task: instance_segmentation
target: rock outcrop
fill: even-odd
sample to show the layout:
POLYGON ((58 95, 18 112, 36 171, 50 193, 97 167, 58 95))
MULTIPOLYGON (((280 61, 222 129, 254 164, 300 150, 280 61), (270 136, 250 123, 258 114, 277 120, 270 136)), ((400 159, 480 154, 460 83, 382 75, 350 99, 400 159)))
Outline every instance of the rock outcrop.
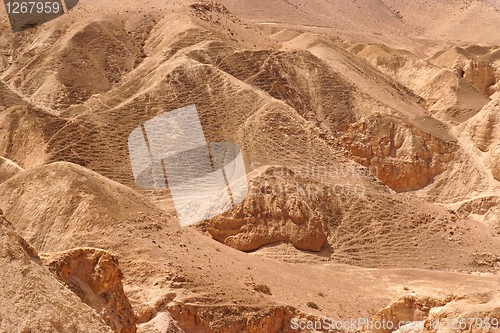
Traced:
POLYGON ((439 332, 453 332, 458 330, 472 333, 489 332, 497 332, 500 328, 500 299, 497 293, 477 293, 479 294, 469 295, 457 300, 441 306, 434 307, 430 310, 428 319, 425 324, 424 333, 439 332))
POLYGON ((500 145, 493 150, 492 150, 490 163, 492 172, 494 178, 500 181, 500 145))
MULTIPOLYGON (((402 192, 421 189, 431 182, 433 178, 444 171, 447 163, 452 160, 458 147, 455 142, 433 136, 398 119, 374 115, 361 120, 351 125, 347 133, 343 135, 342 140, 349 150, 349 155, 357 162, 369 168, 374 175, 395 191, 402 192)), ((428 128, 439 126, 439 122, 429 119, 428 128)), ((421 120, 424 127, 426 120, 421 120)))
POLYGON ((485 47, 473 44, 466 47, 462 47, 456 46, 443 51, 439 52, 430 59, 431 62, 441 67, 447 68, 455 73, 473 86, 478 91, 489 97, 499 90, 500 74, 500 49, 497 47, 485 47))
POLYGON ((419 297, 412 295, 408 295, 394 302, 385 308, 379 311, 373 316, 370 319, 375 325, 364 327, 368 332, 375 333, 390 333, 402 327, 399 332, 407 332, 413 323, 416 328, 420 326, 423 328, 424 321, 429 317, 429 311, 436 306, 441 306, 452 300, 450 299, 437 299, 429 297, 419 297), (377 324, 384 327, 376 327, 377 324), (386 322, 383 326, 379 324, 386 322), (406 329, 402 328, 406 325, 406 329))
POLYGON ((0 156, 0 183, 10 178, 15 175, 19 172, 23 170, 22 168, 12 161, 4 158, 0 156))
POLYGON ((500 196, 485 196, 472 199, 460 205, 456 211, 459 215, 472 217, 481 222, 491 226, 496 227, 497 232, 500 232, 500 225, 499 221, 500 211, 500 196))
MULTIPOLYGON (((292 333, 297 332, 297 328, 292 328, 292 319, 312 322, 321 320, 319 317, 305 313, 290 306, 269 306, 261 308, 244 306, 195 306, 187 304, 172 304, 168 309, 183 328, 185 332, 208 333, 231 333, 235 332, 258 333, 292 333)), ((298 331, 306 333, 321 332, 327 333, 328 329, 318 327, 317 330, 307 328, 298 331)))
POLYGON ((185 333, 185 331, 181 329, 172 317, 168 311, 164 311, 166 312, 161 312, 157 313, 155 317, 146 323, 139 325, 137 332, 140 333, 185 333))
POLYGON ((467 126, 471 136, 474 142, 479 149, 484 152, 487 152, 500 142, 500 94, 496 95, 498 98, 494 99, 489 103, 473 118, 469 122, 467 126))
POLYGON ((85 303, 94 309, 113 330, 116 333, 136 333, 136 319, 129 301, 124 292, 122 282, 123 275, 119 267, 117 258, 106 251, 92 248, 78 248, 70 251, 42 254, 43 260, 49 268, 56 276, 63 283, 79 297, 85 303))
POLYGON ((365 331, 372 333, 446 333, 460 331, 465 331, 473 333, 498 331, 500 319, 500 301, 498 295, 486 292, 461 296, 450 296, 438 298, 410 295, 404 297, 394 302, 385 308, 377 312, 371 319, 372 323, 377 323, 384 328, 364 327, 365 331), (380 325, 384 320, 386 324, 380 325))
POLYGON ((0 211, 0 268, 0 331, 16 333, 29 332, 52 333, 93 333, 97 332, 112 333, 111 330, 95 312, 92 308, 81 302, 76 295, 62 285, 57 280, 42 263, 35 249, 17 233, 11 223, 6 220, 0 211))
POLYGON ((339 214, 338 207, 335 202, 334 195, 328 187, 316 182, 307 180, 290 169, 283 167, 270 166, 258 169, 252 174, 248 196, 242 203, 230 211, 214 218, 202 225, 202 229, 210 233, 214 239, 232 247, 244 251, 253 251, 264 245, 284 241, 292 243, 298 249, 313 251, 320 251, 327 240, 327 223, 333 225, 339 214), (315 202, 315 209, 310 205, 315 202))

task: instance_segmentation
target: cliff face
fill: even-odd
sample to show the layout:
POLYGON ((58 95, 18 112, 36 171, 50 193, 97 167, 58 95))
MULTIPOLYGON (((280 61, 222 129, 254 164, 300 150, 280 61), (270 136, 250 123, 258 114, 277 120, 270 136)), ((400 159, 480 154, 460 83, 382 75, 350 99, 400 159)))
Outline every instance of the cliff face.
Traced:
POLYGON ((0 212, 0 260, 2 268, 0 272, 1 283, 0 294, 0 307, 1 315, 0 330, 7 332, 78 332, 113 332, 92 309, 84 304, 69 290, 60 284, 57 280, 42 263, 35 249, 18 234, 10 222, 9 223, 0 212))
POLYGON ((86 304, 93 308, 113 331, 117 333, 134 333, 137 331, 136 326, 136 318, 131 306, 124 292, 122 282, 123 274, 118 265, 118 259, 107 252, 102 250, 90 248, 82 248, 66 251, 47 254, 43 254, 43 260, 51 272, 86 304))
POLYGON ((320 251, 326 243, 329 223, 335 224, 334 220, 339 220, 339 208, 335 201, 333 190, 323 186, 319 183, 309 182, 299 174, 287 168, 281 167, 266 167, 256 170, 251 176, 249 195, 244 201, 229 213, 216 217, 202 226, 203 230, 208 231, 214 239, 232 247, 244 251, 253 251, 265 245, 280 242, 289 242, 299 249, 310 251, 320 251), (315 202, 315 209, 311 208, 310 202, 315 202))

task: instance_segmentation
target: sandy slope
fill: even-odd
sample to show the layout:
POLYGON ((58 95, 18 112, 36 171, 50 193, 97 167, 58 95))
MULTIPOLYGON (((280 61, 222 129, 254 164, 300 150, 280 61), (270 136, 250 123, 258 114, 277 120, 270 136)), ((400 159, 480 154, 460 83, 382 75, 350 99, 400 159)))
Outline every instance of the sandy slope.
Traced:
POLYGON ((0 183, 6 180, 23 170, 21 167, 14 162, 10 160, 0 157, 0 183))

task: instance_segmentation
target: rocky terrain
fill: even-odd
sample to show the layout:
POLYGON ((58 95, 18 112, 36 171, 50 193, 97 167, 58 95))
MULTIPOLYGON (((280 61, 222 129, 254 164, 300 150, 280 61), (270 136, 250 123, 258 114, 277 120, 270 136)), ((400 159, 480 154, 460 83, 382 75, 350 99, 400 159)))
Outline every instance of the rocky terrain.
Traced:
POLYGON ((1 274, 2 280, 2 297, 0 301, 2 312, 2 332, 67 332, 71 331, 102 332, 113 332, 96 313, 73 293, 62 285, 58 281, 43 264, 36 250, 17 233, 12 224, 1 214, 0 219, 1 254, 2 266, 1 274))
MULTIPOLYGON (((0 332, 232 333, 329 332, 327 327, 296 327, 292 324, 363 318, 379 321, 389 318, 395 327, 380 329, 361 324, 356 330, 375 333, 408 332, 453 332, 453 328, 433 326, 437 321, 464 317, 500 319, 500 39, 496 31, 500 25, 500 3, 495 0, 410 1, 390 0, 343 1, 295 0, 146 1, 141 3, 83 0, 69 13, 44 24, 14 33, 5 17, 0 18, 0 260, 4 261, 0 270, 0 332), (231 142, 241 147, 247 176, 248 196, 222 213, 185 229, 180 227, 171 190, 142 188, 135 182, 128 143, 130 132, 156 116, 194 103, 207 142, 231 142)), ((470 332, 487 332, 470 326, 470 332)))

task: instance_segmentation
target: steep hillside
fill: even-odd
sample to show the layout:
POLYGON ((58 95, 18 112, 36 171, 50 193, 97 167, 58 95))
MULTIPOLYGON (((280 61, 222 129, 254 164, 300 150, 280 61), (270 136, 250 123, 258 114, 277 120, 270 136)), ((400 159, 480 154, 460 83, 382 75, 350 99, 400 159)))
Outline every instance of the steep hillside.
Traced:
POLYGON ((438 67, 405 50, 389 49, 385 46, 375 45, 362 45, 358 44, 350 48, 350 50, 368 61, 374 66, 411 89, 426 100, 428 109, 439 119, 457 124, 461 123, 477 113, 489 100, 485 94, 486 90, 492 89, 489 82, 483 84, 480 91, 471 85, 469 74, 465 77, 461 68, 457 64, 452 73, 450 66, 442 64, 438 67))

